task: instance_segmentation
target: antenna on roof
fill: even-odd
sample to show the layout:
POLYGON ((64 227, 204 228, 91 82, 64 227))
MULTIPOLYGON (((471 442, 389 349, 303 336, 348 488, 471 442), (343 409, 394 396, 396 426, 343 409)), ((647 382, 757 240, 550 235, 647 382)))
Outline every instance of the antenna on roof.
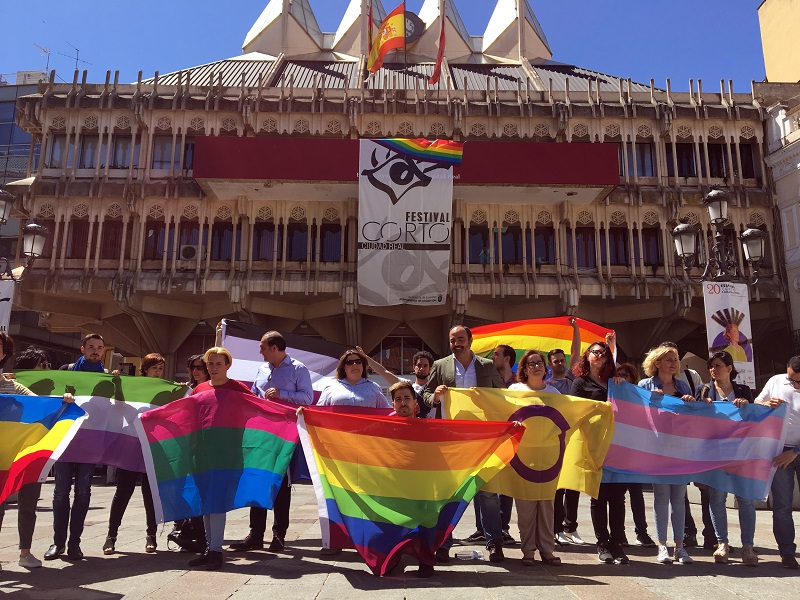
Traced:
POLYGON ((58 54, 75 60, 75 70, 78 71, 78 63, 80 62, 89 65, 93 64, 89 62, 84 60, 79 59, 79 49, 67 41, 66 43, 72 47, 76 52, 75 56, 64 54, 59 52, 58 54))
POLYGON ((51 51, 49 47, 45 48, 34 42, 33 45, 35 46, 42 51, 43 55, 46 55, 47 57, 45 72, 49 72, 49 63, 51 51))

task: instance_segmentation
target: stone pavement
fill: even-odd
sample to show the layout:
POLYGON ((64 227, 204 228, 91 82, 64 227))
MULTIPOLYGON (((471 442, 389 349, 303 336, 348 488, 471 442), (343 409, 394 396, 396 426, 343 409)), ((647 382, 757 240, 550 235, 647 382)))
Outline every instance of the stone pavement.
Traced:
MULTIPOLYGON (((450 600, 537 598, 541 600, 585 598, 595 600, 633 598, 695 599, 700 598, 800 598, 798 571, 782 570, 771 531, 771 512, 757 511, 756 543, 763 561, 758 568, 743 567, 736 553, 730 565, 715 565, 708 550, 691 549, 694 565, 660 565, 655 562, 655 550, 633 546, 628 548, 631 565, 598 564, 593 545, 557 549, 565 564, 559 567, 522 567, 519 545, 506 548, 507 561, 497 564, 484 561, 458 561, 437 567, 435 577, 422 581, 415 576, 416 564, 404 561, 392 577, 375 578, 353 550, 328 559, 320 556, 316 503, 311 486, 301 485, 294 487, 291 525, 285 553, 276 554, 265 551, 226 554, 225 567, 217 572, 191 571, 186 564, 193 555, 167 550, 166 534, 172 527, 160 528, 158 554, 145 554, 144 509, 137 489, 119 532, 116 556, 102 556, 113 486, 103 486, 98 476, 93 487, 92 503, 82 544, 86 559, 78 563, 60 559, 44 563, 44 567, 29 571, 17 565, 16 507, 8 509, 0 539, 0 592, 15 598, 97 600, 112 600, 117 598, 224 599, 356 600, 360 598, 450 600)), ((40 559, 52 540, 51 500, 53 488, 52 478, 43 488, 32 552, 40 559)), ((238 510, 229 514, 225 539, 233 541, 247 534, 248 510, 238 510)), ((587 495, 581 498, 579 530, 587 541, 592 539, 587 495)), ((466 537, 474 530, 474 517, 470 506, 456 531, 456 537, 466 537)), ((736 511, 729 510, 731 540, 738 546, 739 534, 736 511)), ((635 538, 629 514, 628 523, 629 539, 635 538)), ((695 505, 692 512, 699 522, 700 508, 695 505)), ((645 492, 647 506, 652 506, 652 495, 645 492)), ((518 538, 514 520, 511 531, 518 538)))

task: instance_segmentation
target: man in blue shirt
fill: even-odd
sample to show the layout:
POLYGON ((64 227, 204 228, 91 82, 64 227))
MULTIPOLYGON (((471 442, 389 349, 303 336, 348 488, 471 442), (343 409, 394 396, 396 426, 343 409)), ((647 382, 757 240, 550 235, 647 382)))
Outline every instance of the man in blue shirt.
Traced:
MULTIPOLYGON (((260 397, 300 405, 309 405, 313 403, 313 392, 310 374, 305 365, 286 354, 286 341, 278 331, 269 331, 262 336, 259 350, 265 361, 259 369, 252 387, 252 392, 260 397)), ((282 551, 285 546, 284 540, 289 524, 289 515, 291 499, 291 491, 288 473, 282 483, 274 504, 273 538, 269 547, 269 551, 282 551)), ((242 540, 231 545, 231 550, 263 549, 267 518, 267 509, 252 507, 250 511, 250 533, 242 540)))

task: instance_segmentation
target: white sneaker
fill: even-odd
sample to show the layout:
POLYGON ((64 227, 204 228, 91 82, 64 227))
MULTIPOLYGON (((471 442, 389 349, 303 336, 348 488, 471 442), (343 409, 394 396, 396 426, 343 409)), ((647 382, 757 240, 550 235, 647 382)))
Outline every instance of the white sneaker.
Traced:
POLYGON ((571 532, 564 532, 564 536, 573 544, 578 545, 583 545, 587 543, 581 538, 576 530, 571 532))
POLYGON ((564 532, 560 532, 555 535, 555 540, 558 544, 565 545, 569 545, 572 543, 570 538, 567 537, 564 532))
POLYGON ((683 546, 676 546, 674 554, 674 561, 680 564, 692 564, 693 560, 688 554, 683 546))
POLYGON ((18 564, 22 567, 29 568, 29 569, 42 567, 42 562, 33 555, 29 554, 23 557, 20 557, 18 564))
POLYGON ((670 564, 673 562, 670 556, 669 551, 666 545, 659 545, 658 549, 657 562, 664 564, 670 564))

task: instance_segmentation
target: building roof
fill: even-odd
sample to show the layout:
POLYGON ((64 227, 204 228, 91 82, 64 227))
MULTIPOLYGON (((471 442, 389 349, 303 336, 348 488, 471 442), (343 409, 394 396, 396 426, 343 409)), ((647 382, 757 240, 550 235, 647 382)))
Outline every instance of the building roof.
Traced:
MULTIPOLYGON (((564 90, 566 86, 566 79, 569 78, 571 91, 588 90, 589 82, 593 82, 592 89, 596 89, 594 83, 599 82, 600 86, 599 91, 618 91, 620 86, 620 81, 626 81, 626 79, 579 67, 554 61, 535 61, 531 65, 546 87, 549 87, 549 80, 553 80, 553 90, 564 90)), ((631 92, 650 92, 650 85, 632 82, 631 87, 631 92)))
MULTIPOLYGON (((255 52, 244 55, 218 61, 165 74, 159 74, 158 79, 159 84, 170 85, 187 84, 187 75, 192 85, 220 85, 230 87, 241 85, 243 73, 245 77, 245 85, 252 87, 258 86, 259 73, 262 77, 262 86, 267 84, 266 77, 276 61, 275 57, 255 52)), ((142 83, 153 83, 155 78, 144 79, 142 83)))

